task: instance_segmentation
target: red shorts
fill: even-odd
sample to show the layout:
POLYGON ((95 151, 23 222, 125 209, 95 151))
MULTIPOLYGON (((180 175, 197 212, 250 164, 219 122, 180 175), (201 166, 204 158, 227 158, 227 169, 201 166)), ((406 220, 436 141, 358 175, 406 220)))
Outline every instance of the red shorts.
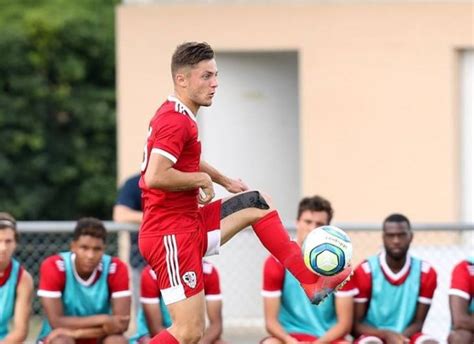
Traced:
POLYGON ((142 255, 156 274, 159 288, 165 304, 170 304, 191 297, 204 289, 202 265, 202 257, 211 255, 218 254, 220 245, 220 224, 221 200, 217 200, 199 209, 199 217, 196 223, 196 230, 191 232, 161 235, 154 237, 139 237, 139 248, 142 255))

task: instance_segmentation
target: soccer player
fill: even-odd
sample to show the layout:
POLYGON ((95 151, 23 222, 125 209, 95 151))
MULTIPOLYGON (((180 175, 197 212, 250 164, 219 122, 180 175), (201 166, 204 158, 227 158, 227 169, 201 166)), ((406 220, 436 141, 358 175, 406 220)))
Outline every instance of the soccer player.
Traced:
MULTIPOLYGON (((266 329, 271 336, 263 340, 261 344, 274 344, 297 343, 301 341, 312 342, 318 340, 322 343, 346 343, 344 337, 351 331, 353 312, 353 297, 357 292, 350 282, 334 295, 330 295, 324 303, 315 308, 304 296, 304 292, 296 279, 271 255, 265 262, 264 268, 262 297, 264 297, 264 310, 266 329)), ((314 228, 330 224, 333 214, 333 210, 329 201, 319 196, 305 197, 299 202, 296 224, 296 241, 300 247, 306 237, 314 228)))
POLYGON ((474 343, 474 256, 472 256, 456 265, 452 272, 451 287, 449 291, 449 299, 452 323, 452 330, 448 338, 448 342, 451 344, 470 344, 474 343))
POLYGON ((14 218, 8 213, 0 213, 0 344, 14 344, 24 342, 27 336, 28 330, 29 317, 31 312, 31 307, 33 288, 33 281, 31 276, 20 264, 17 260, 12 257, 17 245, 19 235, 17 231, 16 222, 14 218), (8 329, 10 324, 12 324, 12 328, 8 329))
POLYGON ((354 330, 358 338, 356 343, 438 343, 435 339, 421 332, 437 285, 437 275, 434 269, 426 262, 412 256, 408 253, 413 237, 410 222, 403 214, 392 214, 383 221, 383 237, 384 251, 377 255, 370 257, 359 265, 355 272, 353 280, 359 291, 355 298, 355 307, 354 330))
POLYGON ((139 236, 139 250, 157 275, 161 294, 171 313, 172 325, 167 331, 161 331, 151 343, 198 343, 204 331, 204 308, 203 277, 201 260, 203 256, 217 253, 219 248, 245 227, 251 226, 261 242, 302 284, 308 296, 314 303, 318 303, 345 281, 351 273, 351 267, 332 278, 320 278, 305 267, 299 246, 291 241, 268 197, 255 190, 250 191, 242 181, 226 177, 201 158, 201 143, 199 139, 196 115, 201 106, 211 106, 217 87, 217 67, 212 48, 206 43, 187 42, 179 45, 172 56, 171 69, 175 94, 169 97, 159 108, 150 123, 142 164, 142 176, 140 183, 144 208, 144 214, 139 236), (214 196, 213 182, 220 184, 228 191, 237 195, 210 203, 214 196), (204 206, 199 209, 198 202, 204 206))
POLYGON ((40 268, 39 294, 46 317, 39 336, 39 342, 48 344, 65 343, 91 344, 100 343, 112 344, 129 343, 123 334, 128 328, 130 313, 130 296, 128 270, 126 265, 120 259, 104 254, 106 239, 106 230, 102 222, 94 218, 82 218, 77 222, 74 232, 70 251, 51 256, 45 259, 40 268))
MULTIPOLYGON (((137 320, 137 333, 130 342, 132 344, 146 344, 150 342, 151 338, 171 325, 171 318, 168 310, 162 301, 159 289, 157 285, 157 276, 148 265, 142 272, 141 279, 141 307, 138 313, 137 320)), ((204 291, 206 302, 206 311, 209 323, 200 344, 227 344, 221 339, 222 331, 222 297, 220 287, 220 282, 218 272, 214 265, 203 260, 204 291)))

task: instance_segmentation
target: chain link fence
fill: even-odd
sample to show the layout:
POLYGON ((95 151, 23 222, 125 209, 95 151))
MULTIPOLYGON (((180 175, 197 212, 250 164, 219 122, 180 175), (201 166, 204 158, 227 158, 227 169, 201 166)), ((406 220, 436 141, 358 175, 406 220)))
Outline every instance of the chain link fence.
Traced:
MULTIPOLYGON (((251 229, 246 229, 221 248, 220 255, 208 258, 219 270, 224 301, 224 326, 230 329, 238 328, 242 331, 252 331, 258 328, 264 328, 262 298, 260 294, 262 281, 262 269, 264 261, 268 254, 251 229)), ((413 229, 415 234, 410 253, 429 262, 438 272, 438 285, 425 326, 424 331, 435 336, 442 341, 446 339, 450 326, 450 320, 448 302, 448 293, 451 271, 455 264, 474 252, 474 224, 440 224, 436 225, 414 224, 413 229)), ((19 222, 19 228, 21 235, 20 243, 15 256, 34 277, 36 289, 38 285, 38 272, 40 264, 47 256, 69 249, 75 222, 19 222)), ((131 266, 132 285, 136 296, 139 289, 139 271, 144 264, 137 250, 136 226, 105 222, 108 232, 107 253, 119 256, 131 266)), ((336 224, 345 229, 353 241, 354 251, 353 264, 357 264, 365 258, 380 251, 382 246, 380 225, 340 223, 336 224)), ((34 313, 40 315, 41 309, 38 297, 34 298, 34 313)), ((290 235, 294 235, 294 229, 289 226, 290 235)))

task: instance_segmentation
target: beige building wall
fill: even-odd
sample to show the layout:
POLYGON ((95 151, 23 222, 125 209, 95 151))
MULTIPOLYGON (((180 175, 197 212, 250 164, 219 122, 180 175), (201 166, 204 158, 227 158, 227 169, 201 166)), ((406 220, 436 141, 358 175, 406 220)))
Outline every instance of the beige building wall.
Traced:
POLYGON ((405 212, 415 222, 458 221, 460 209, 460 142, 458 123, 458 54, 460 49, 474 49, 473 18, 473 2, 449 3, 426 3, 309 5, 175 5, 120 6, 117 11, 118 99, 118 127, 119 177, 121 181, 138 170, 149 120, 158 106, 172 90, 169 68, 170 57, 177 44, 188 40, 207 41, 219 52, 238 51, 270 51, 295 50, 299 52, 301 160, 303 194, 321 193, 331 199, 337 211, 335 221, 378 222, 391 211, 405 212))

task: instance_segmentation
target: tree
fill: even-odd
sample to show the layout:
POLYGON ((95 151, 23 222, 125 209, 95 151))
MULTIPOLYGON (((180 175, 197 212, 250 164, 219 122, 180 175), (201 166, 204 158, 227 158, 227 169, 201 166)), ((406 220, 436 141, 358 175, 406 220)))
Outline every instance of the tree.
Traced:
POLYGON ((51 220, 74 219, 85 215, 109 219, 116 192, 115 77, 114 7, 117 1, 97 0, 68 1, 64 0, 34 1, 10 1, 0 0, 0 7, 0 89, 0 191, 0 209, 10 212, 19 219, 45 219, 51 220))

